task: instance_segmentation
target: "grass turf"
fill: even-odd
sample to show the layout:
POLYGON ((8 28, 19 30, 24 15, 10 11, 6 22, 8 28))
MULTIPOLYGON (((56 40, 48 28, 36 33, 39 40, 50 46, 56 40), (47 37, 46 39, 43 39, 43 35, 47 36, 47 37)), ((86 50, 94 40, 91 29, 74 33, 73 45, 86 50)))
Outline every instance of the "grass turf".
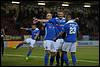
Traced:
MULTIPOLYGON (((26 62, 25 58, 28 48, 20 48, 16 50, 17 49, 11 48, 5 48, 4 52, 4 56, 1 56, 1 66, 43 66, 44 62, 44 49, 39 47, 35 47, 37 48, 34 48, 31 56, 29 60, 27 61, 26 62)), ((80 46, 82 47, 78 47, 77 50, 76 54, 77 58, 77 66, 99 66, 99 47, 89 46, 80 46)), ((68 56, 70 60, 70 64, 72 64, 71 57, 70 58, 70 53, 68 53, 68 56)), ((55 66, 56 62, 56 60, 54 64, 55 66)))

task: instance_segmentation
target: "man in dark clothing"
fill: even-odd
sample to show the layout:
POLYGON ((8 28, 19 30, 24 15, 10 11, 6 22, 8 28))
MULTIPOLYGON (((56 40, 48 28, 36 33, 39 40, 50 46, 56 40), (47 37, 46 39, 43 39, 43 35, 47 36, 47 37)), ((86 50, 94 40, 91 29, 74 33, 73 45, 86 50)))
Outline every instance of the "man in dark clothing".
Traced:
POLYGON ((3 39, 5 35, 4 30, 5 29, 1 29, 1 54, 3 57, 4 49, 4 40, 3 39))

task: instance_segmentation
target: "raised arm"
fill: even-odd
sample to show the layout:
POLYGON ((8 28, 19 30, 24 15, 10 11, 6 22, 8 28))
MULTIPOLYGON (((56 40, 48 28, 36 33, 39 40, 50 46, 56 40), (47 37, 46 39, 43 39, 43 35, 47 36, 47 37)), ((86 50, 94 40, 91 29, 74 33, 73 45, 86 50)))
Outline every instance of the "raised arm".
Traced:
POLYGON ((29 30, 32 28, 25 28, 21 27, 20 29, 29 30))
POLYGON ((47 22, 49 20, 45 19, 38 19, 39 22, 47 22))
POLYGON ((42 19, 34 18, 33 21, 33 23, 42 22, 46 22, 50 19, 42 19))

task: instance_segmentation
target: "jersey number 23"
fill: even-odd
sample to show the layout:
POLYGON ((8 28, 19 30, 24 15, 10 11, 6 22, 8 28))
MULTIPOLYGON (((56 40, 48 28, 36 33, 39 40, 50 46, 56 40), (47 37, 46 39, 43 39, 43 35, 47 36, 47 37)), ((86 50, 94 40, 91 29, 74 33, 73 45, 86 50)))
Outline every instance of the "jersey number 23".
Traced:
POLYGON ((70 27, 69 34, 75 34, 76 32, 76 27, 70 27))

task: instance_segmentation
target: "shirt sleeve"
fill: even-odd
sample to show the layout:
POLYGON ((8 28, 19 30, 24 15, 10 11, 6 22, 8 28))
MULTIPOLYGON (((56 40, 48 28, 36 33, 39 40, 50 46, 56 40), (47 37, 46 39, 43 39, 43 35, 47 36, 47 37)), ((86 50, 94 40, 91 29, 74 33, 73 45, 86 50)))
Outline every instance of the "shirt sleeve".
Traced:
POLYGON ((48 21, 49 22, 53 24, 56 24, 55 18, 53 18, 48 21))
POLYGON ((53 23, 53 19, 51 19, 46 22, 50 22, 53 23))

